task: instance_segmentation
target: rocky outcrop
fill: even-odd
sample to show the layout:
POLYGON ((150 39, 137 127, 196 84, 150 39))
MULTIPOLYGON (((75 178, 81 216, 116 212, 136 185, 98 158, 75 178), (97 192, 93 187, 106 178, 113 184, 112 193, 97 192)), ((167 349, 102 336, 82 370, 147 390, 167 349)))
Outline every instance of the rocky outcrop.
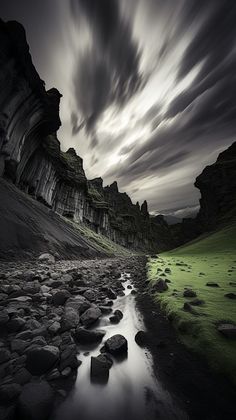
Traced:
POLYGON ((236 215, 236 141, 229 148, 221 153, 214 164, 206 167, 196 180, 195 185, 201 191, 200 210, 197 218, 197 222, 202 230, 211 229, 222 223, 235 219, 236 215))
POLYGON ((126 193, 120 193, 116 182, 109 186, 104 188, 102 179, 98 178, 88 181, 83 170, 83 161, 71 147, 67 152, 62 152, 56 133, 61 124, 59 116, 59 106, 61 94, 54 88, 46 92, 44 83, 40 78, 33 65, 24 29, 18 22, 0 22, 1 51, 0 56, 0 86, 1 90, 0 101, 0 175, 13 183, 19 188, 57 213, 77 223, 84 223, 97 233, 102 234, 117 243, 129 248, 156 251, 173 247, 173 240, 167 225, 154 218, 150 218, 146 200, 140 207, 138 203, 134 205, 126 193))

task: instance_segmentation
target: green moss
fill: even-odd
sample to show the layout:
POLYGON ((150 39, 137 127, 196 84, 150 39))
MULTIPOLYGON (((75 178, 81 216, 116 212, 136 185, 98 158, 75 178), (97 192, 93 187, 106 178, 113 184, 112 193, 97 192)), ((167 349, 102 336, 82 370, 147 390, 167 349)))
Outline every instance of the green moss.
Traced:
POLYGON ((117 244, 101 234, 98 234, 83 224, 73 222, 64 217, 61 216, 66 222, 74 227, 83 236, 92 243, 92 244, 98 251, 103 252, 107 254, 107 256, 116 256, 129 257, 127 256, 137 255, 136 251, 131 251, 117 244))
POLYGON ((163 254, 157 259, 149 258, 148 269, 149 279, 154 283, 161 273, 156 270, 161 268, 163 272, 167 267, 171 269, 171 274, 166 273, 166 277, 171 280, 168 291, 160 295, 156 295, 156 299, 160 302, 162 308, 166 311, 167 315, 173 322, 178 331, 182 341, 193 350, 206 357, 211 366, 229 378, 236 384, 236 340, 224 338, 217 330, 217 324, 222 321, 236 322, 236 301, 223 296, 227 293, 232 292, 236 293, 236 225, 232 225, 209 235, 198 239, 187 245, 163 254), (192 299, 183 297, 184 288, 190 288, 197 292, 197 298, 205 301, 203 305, 193 307, 197 314, 192 314, 183 310, 183 303, 192 299), (220 287, 213 288, 205 285, 210 281, 216 282, 220 287))

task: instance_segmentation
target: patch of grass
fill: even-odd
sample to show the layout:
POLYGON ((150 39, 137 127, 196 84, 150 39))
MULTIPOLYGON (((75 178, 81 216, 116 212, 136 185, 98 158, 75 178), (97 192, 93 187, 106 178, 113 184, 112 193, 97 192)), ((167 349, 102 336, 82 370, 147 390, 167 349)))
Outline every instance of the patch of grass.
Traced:
POLYGON ((155 259, 149 258, 148 269, 148 276, 152 283, 161 278, 171 280, 168 291, 161 294, 156 294, 155 299, 158 300, 177 329, 181 339, 188 347, 206 357, 211 367, 227 376, 236 384, 236 340, 226 338, 217 331, 217 326, 222 320, 236 324, 236 301, 223 296, 227 293, 236 293, 236 225, 234 224, 207 236, 203 236, 186 245, 166 253, 161 254, 159 258, 155 259), (184 302, 190 302, 194 299, 183 297, 184 288, 189 288, 197 292, 197 298, 206 302, 200 306, 192 306, 196 314, 186 312, 183 308, 184 302), (220 287, 212 287, 206 286, 206 282, 216 282, 220 287), (167 267, 171 269, 171 274, 167 273, 161 276, 167 267))
POLYGON ((101 252, 105 252, 108 256, 119 256, 123 257, 135 255, 139 254, 132 250, 129 250, 117 244, 109 239, 103 235, 95 232, 84 224, 76 223, 62 216, 61 216, 66 222, 74 227, 77 231, 89 241, 90 241, 95 248, 99 251, 101 252))

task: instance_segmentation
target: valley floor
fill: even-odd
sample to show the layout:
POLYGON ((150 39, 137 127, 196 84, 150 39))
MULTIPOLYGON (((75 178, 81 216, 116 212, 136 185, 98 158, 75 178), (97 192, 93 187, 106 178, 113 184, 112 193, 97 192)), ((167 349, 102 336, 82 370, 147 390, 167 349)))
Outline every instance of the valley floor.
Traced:
MULTIPOLYGON (((76 393, 80 399, 80 377, 87 377, 85 385, 89 387, 90 359, 94 351, 97 355, 112 331, 123 334, 128 338, 128 357, 126 361, 114 361, 108 382, 105 388, 116 379, 117 383, 125 378, 125 383, 121 382, 128 398, 119 404, 119 411, 108 417, 133 420, 132 415, 124 417, 122 413, 128 407, 137 419, 137 407, 144 396, 147 405, 154 404, 155 409, 150 416, 144 415, 141 420, 148 420, 152 418, 167 419, 213 420, 234 419, 236 414, 235 401, 235 393, 224 378, 212 374, 204 362, 190 352, 181 344, 174 328, 157 304, 150 295, 146 277, 146 257, 127 257, 126 258, 98 259, 79 261, 60 261, 53 263, 32 261, 24 262, 0 262, 0 276, 2 316, 1 321, 1 345, 0 352, 2 359, 0 365, 1 384, 0 391, 0 419, 5 420, 36 420, 35 414, 40 404, 40 399, 47 395, 43 408, 54 410, 52 405, 64 404, 76 393), (78 335, 81 328, 85 328, 92 333, 104 328, 106 334, 102 342, 98 343, 91 350, 78 344, 78 335), (138 360, 146 365, 149 373, 157 382, 157 393, 151 392, 142 376, 140 364, 132 364, 139 352, 138 360), (94 309, 98 317, 97 322, 86 326, 85 308, 94 309), (117 309, 123 311, 123 318, 119 320, 114 331, 109 318, 117 309), (139 328, 146 329, 143 347, 136 344, 134 337, 139 328), (45 359, 40 356, 42 348, 55 363, 50 367, 45 365, 45 359), (72 309, 79 309, 80 315, 76 316, 72 309), (139 380, 141 386, 139 390, 135 388, 139 380), (138 398, 134 396, 136 391, 141 394, 138 398), (53 390, 54 394, 49 393, 44 390, 53 390), (123 286, 128 278, 128 286, 123 286), (33 394, 36 386, 37 393, 33 394)), ((104 397, 103 412, 98 413, 92 418, 84 416, 86 420, 98 420, 106 418, 104 414, 108 404, 106 391, 104 397)), ((95 404, 96 391, 88 400, 95 404)), ((50 414, 42 413, 40 420, 46 420, 50 414)), ((78 411, 74 411, 75 418, 79 418, 78 411)), ((115 392, 114 399, 119 396, 115 392)))

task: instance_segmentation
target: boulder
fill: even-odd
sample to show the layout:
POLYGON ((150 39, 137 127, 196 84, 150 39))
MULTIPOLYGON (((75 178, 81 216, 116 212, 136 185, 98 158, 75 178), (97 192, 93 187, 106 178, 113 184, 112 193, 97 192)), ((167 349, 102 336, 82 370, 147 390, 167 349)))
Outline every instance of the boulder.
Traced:
POLYGON ((40 255, 38 259, 39 261, 49 263, 55 263, 55 257, 52 255, 48 253, 44 253, 40 255))
POLYGON ((113 315, 109 318, 110 322, 116 324, 120 322, 120 321, 123 317, 123 313, 119 310, 115 310, 113 315))
POLYGON ((10 361, 11 354, 9 350, 5 348, 0 348, 0 364, 8 361, 9 359, 10 361))
POLYGON ((93 290, 89 289, 90 290, 86 290, 83 295, 87 300, 91 302, 95 301, 97 297, 97 293, 93 290))
POLYGON ((19 419, 30 420, 47 420, 53 408, 54 400, 54 392, 50 385, 45 381, 41 381, 24 385, 22 392, 18 400, 17 405, 17 413, 19 419))
POLYGON ((236 339, 236 326, 235 324, 225 323, 224 324, 220 324, 217 329, 218 329, 219 332, 227 338, 234 339, 236 339))
POLYGON ((147 333, 144 331, 141 330, 137 332, 135 336, 135 342, 141 347, 146 347, 147 343, 147 333))
POLYGON ((59 290, 61 291, 57 291, 54 295, 53 293, 52 301, 53 305, 57 306, 64 305, 67 300, 70 296, 70 293, 66 290, 59 290))
POLYGON ((27 370, 33 375, 41 375, 45 373, 57 365, 59 361, 59 350, 58 348, 54 346, 47 345, 45 346, 31 349, 27 354, 26 365, 27 370))
POLYGON ((1 404, 8 404, 12 402, 17 398, 21 391, 21 387, 20 385, 15 383, 10 383, 12 384, 5 384, 0 387, 0 400, 1 404))
POLYGON ((160 279, 152 286, 152 291, 155 292, 163 292, 167 290, 168 290, 168 286, 165 281, 166 280, 160 279))
POLYGON ((211 287, 215 287, 216 288, 220 286, 215 282, 208 282, 207 281, 206 286, 211 287))
POLYGON ((112 361, 106 354, 100 354, 99 356, 95 357, 91 357, 91 366, 90 375, 92 382, 106 383, 108 381, 109 375, 109 371, 111 367, 113 362, 112 361))
POLYGON ((75 334, 75 341, 81 344, 88 344, 97 343, 101 342, 105 334, 106 334, 105 331, 97 330, 87 330, 81 327, 80 327, 76 329, 75 334))
POLYGON ((105 343, 105 348, 107 351, 109 353, 115 356, 120 356, 125 355, 127 354, 128 346, 127 339, 126 341, 125 337, 119 334, 117 334, 109 338, 105 343))
POLYGON ((13 318, 8 322, 7 327, 8 331, 11 332, 17 332, 21 330, 22 330, 25 325, 26 321, 22 318, 18 317, 14 318, 13 318))
POLYGON ((188 297, 192 298, 197 296, 196 292, 191 289, 186 289, 185 291, 184 289, 183 295, 184 297, 188 297))
POLYGON ((97 307, 93 307, 88 309, 82 314, 81 319, 82 324, 87 327, 88 326, 89 326, 96 322, 102 314, 101 310, 97 307))
POLYGON ((72 308, 76 310, 80 315, 88 309, 89 309, 91 305, 85 298, 86 297, 80 296, 79 295, 73 298, 69 298, 66 303, 66 309, 68 308, 72 308))
POLYGON ((80 317, 77 311, 74 309, 70 307, 66 307, 62 318, 61 321, 61 330, 64 331, 65 331, 76 328, 78 325, 80 321, 80 317))

